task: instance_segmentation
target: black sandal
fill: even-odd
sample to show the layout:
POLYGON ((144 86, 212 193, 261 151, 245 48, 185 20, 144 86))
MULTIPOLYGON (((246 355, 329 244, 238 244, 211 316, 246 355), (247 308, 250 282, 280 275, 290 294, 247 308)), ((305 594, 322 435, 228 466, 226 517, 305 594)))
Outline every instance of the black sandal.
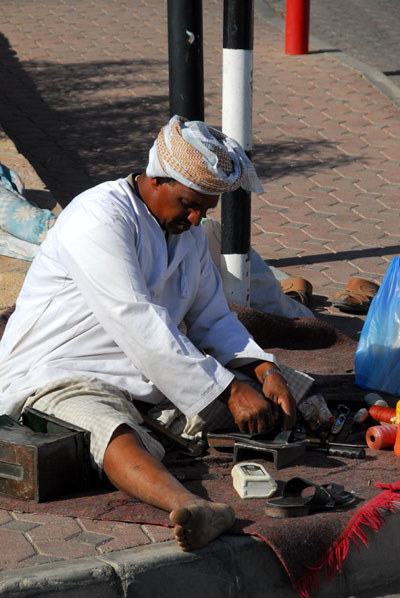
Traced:
POLYGON ((345 491, 342 485, 334 483, 318 485, 298 477, 294 477, 287 481, 283 487, 282 496, 267 500, 264 507, 264 510, 267 516, 279 518, 306 516, 315 511, 327 511, 341 509, 351 505, 357 498, 349 492, 345 491), (303 495, 303 491, 307 488, 311 488, 312 492, 307 495, 303 495))

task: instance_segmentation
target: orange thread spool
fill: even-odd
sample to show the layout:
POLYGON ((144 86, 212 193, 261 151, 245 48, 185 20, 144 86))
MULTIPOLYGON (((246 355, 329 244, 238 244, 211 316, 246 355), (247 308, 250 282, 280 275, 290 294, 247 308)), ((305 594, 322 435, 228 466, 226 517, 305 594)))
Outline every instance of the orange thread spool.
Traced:
POLYGON ((397 433, 395 442, 394 447, 394 451, 396 455, 396 456, 400 456, 400 425, 397 425, 397 433))
POLYGON ((400 401, 398 401, 396 405, 396 416, 395 423, 398 424, 400 423, 400 401))
POLYGON ((379 405, 374 405, 370 407, 369 412, 370 415, 374 420, 386 423, 390 423, 395 421, 396 415, 396 409, 388 407, 378 406, 379 405))
POLYGON ((396 441, 397 435, 399 438, 399 457, 400 455, 400 436, 398 433, 399 426, 392 424, 385 424, 380 426, 374 426, 368 429, 366 435, 366 440, 368 447, 372 449, 377 450, 390 447, 394 447, 396 441))

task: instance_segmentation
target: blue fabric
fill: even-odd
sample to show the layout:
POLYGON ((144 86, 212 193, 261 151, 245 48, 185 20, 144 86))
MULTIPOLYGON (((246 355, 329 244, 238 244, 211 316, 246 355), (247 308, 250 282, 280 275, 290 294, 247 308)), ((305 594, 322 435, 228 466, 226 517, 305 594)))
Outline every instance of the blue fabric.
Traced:
POLYGON ((362 331, 355 356, 355 380, 357 385, 363 388, 383 391, 393 395, 400 396, 400 257, 394 257, 386 273, 377 295, 373 298, 362 331))
POLYGON ((40 208, 33 203, 28 201, 24 196, 24 186, 22 181, 18 175, 6 166, 0 163, 0 228, 5 231, 18 238, 31 243, 39 245, 45 238, 49 228, 56 217, 49 210, 40 208))

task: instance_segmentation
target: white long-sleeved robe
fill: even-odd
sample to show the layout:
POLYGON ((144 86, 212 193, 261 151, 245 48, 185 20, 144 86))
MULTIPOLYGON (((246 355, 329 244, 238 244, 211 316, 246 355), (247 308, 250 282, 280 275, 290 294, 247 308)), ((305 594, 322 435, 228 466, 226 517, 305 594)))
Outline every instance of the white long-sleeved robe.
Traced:
POLYGON ((227 306, 219 275, 209 255, 206 235, 201 225, 179 235, 169 235, 167 243, 164 233, 141 199, 137 197, 124 178, 99 185, 79 195, 61 214, 42 245, 28 272, 12 316, 0 344, 0 412, 18 415, 26 398, 48 382, 76 375, 96 377, 129 391, 135 398, 155 404, 166 397, 188 417, 195 415, 222 393, 234 376, 224 365, 233 366, 254 359, 275 361, 274 357, 261 349, 227 306), (187 336, 178 328, 183 319, 187 326, 187 336))

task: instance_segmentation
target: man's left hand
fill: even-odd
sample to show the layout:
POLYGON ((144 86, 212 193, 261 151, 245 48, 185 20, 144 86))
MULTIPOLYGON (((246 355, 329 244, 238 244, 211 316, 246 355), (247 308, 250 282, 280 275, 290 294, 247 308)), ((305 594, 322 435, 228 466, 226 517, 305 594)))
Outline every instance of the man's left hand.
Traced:
POLYGON ((279 407, 283 414, 283 429, 290 429, 294 428, 296 421, 296 403, 288 388, 285 380, 279 373, 271 373, 266 376, 263 383, 263 393, 271 402, 279 407))

